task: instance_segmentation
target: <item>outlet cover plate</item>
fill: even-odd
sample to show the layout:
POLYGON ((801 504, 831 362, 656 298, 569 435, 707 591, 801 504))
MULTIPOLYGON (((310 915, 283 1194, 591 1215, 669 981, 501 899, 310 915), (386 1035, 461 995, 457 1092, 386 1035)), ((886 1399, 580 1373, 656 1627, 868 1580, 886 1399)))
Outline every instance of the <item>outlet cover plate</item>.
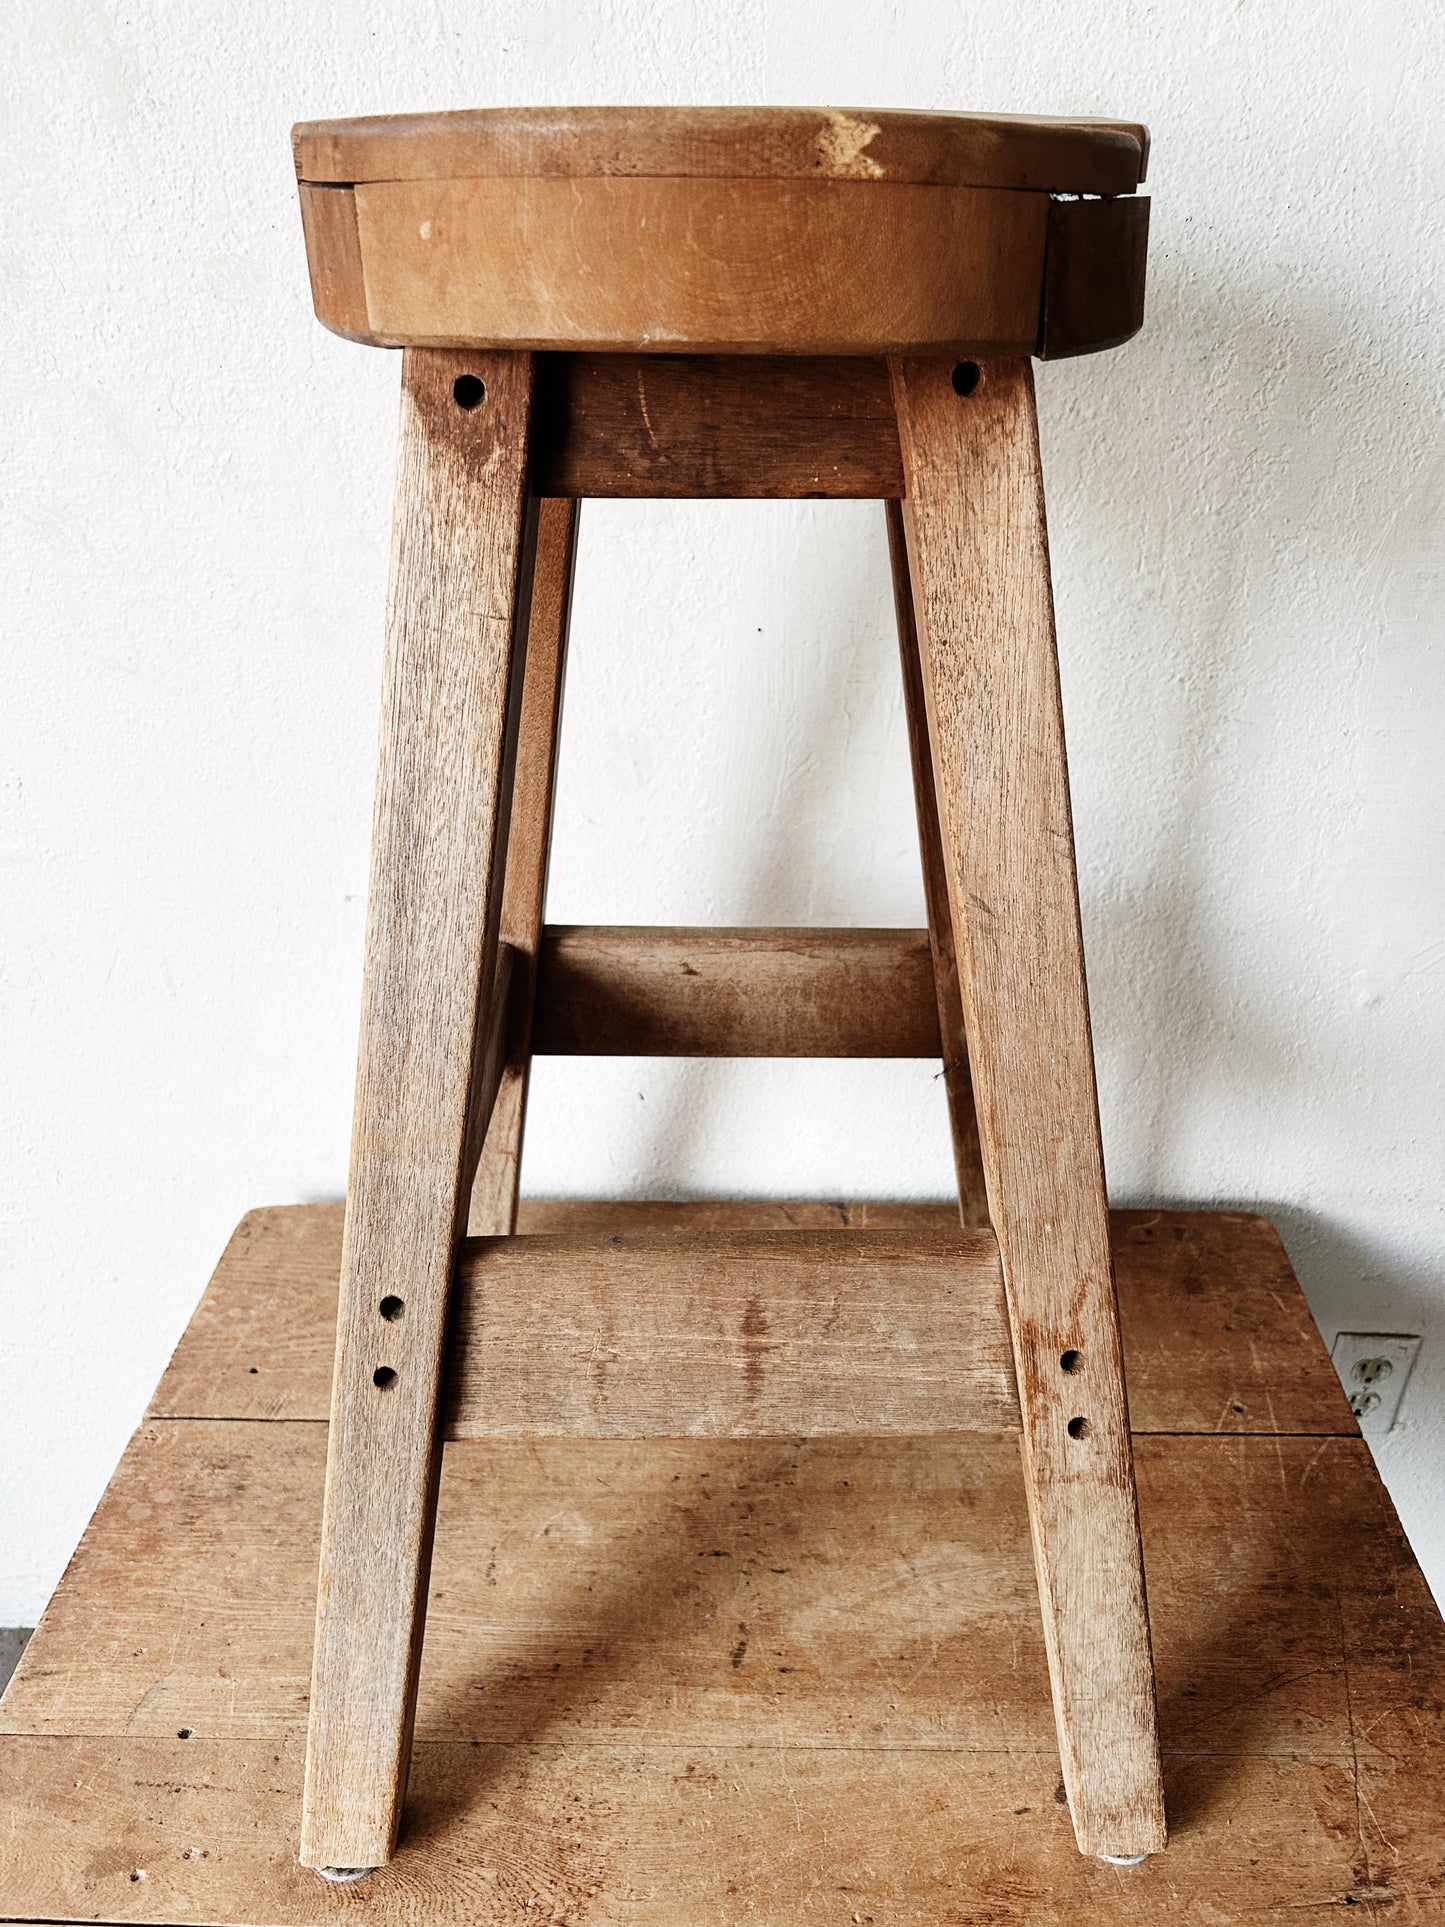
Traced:
POLYGON ((1339 1331, 1330 1354, 1364 1436, 1380 1436, 1392 1430, 1422 1340, 1418 1335, 1369 1333, 1339 1331))

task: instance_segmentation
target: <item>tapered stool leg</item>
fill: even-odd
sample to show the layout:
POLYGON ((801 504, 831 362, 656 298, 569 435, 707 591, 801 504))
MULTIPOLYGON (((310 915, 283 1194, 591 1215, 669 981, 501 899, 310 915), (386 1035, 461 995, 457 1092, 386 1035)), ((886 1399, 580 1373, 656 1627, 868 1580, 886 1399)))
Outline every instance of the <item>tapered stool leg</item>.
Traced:
POLYGON ((498 924, 535 520, 526 485, 531 356, 408 349, 404 358, 399 461, 359 1059, 322 1542, 301 1850, 303 1864, 336 1870, 371 1868, 390 1857, 405 1791, 440 1462, 437 1419, 449 1287, 487 1095, 500 1071, 498 924))
POLYGON ((525 673, 503 897, 501 937, 513 955, 506 1059, 472 1193, 468 1232, 473 1236, 506 1235, 515 1230, 521 1158, 531 1062, 531 1038, 550 851, 557 758, 580 504, 561 497, 540 502, 525 673))
POLYGON ((988 1225, 988 1207, 950 914, 935 784, 901 505, 890 500, 886 505, 889 546, 925 896, 938 1011, 942 1057, 962 1223, 971 1228, 988 1225))
POLYGON ((1019 360, 983 364, 895 362, 893 376, 905 475, 905 521, 953 927, 991 1214, 1000 1248, 1023 1418, 1023 1461, 1064 1778, 1080 1849, 1116 1858, 1155 1852, 1165 1841, 1152 1663, 1108 1229, 1079 915, 1031 367, 1019 360))

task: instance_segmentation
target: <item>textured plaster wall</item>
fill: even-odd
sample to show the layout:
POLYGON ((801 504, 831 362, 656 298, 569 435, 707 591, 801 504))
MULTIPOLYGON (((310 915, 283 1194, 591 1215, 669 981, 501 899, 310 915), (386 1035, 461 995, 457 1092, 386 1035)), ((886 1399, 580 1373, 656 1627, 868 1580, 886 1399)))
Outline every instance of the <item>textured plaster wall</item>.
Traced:
MULTIPOLYGON (((1257 1204, 1281 1225, 1322 1325, 1423 1331, 1423 1360, 1381 1464, 1438 1591, 1445 1592, 1445 1220, 1441 1214, 1445 956, 1445 584, 1440 120, 1445 24, 1427 0, 951 3, 569 0, 158 3, 56 0, 14 13, 0 49, 3 383, 3 1189, 4 1395, 0 1397, 0 1624, 34 1620, 235 1220, 249 1205, 338 1195, 348 1140, 398 361, 327 336, 311 319, 286 132, 296 117, 524 101, 813 102, 1135 115, 1154 128, 1154 240, 1148 330, 1120 354, 1041 370, 1040 391, 1108 1163, 1117 1199, 1257 1204)), ((921 921, 880 515, 871 505, 597 505, 587 510, 551 915, 568 921, 921 921)), ((951 1183, 943 1101, 929 1066, 579 1064, 541 1067, 525 1179, 535 1192, 943 1195, 951 1183)))

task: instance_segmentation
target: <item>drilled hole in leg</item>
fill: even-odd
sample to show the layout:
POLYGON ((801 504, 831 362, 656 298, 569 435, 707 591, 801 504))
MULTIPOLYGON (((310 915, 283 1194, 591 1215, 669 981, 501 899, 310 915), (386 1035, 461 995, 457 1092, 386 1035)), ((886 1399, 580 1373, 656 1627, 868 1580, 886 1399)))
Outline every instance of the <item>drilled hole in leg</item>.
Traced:
POLYGON ((459 376, 454 383, 453 391, 455 403, 463 410, 469 412, 478 407, 485 398, 485 385, 480 377, 470 374, 459 376))
POLYGON ((981 378, 981 370, 979 364, 973 361, 961 361, 955 365, 952 375, 952 385, 956 393, 962 397, 971 396, 979 385, 981 378))
POLYGON ((404 1310, 404 1300, 395 1295, 387 1295, 381 1299, 378 1308, 381 1317, 389 1322, 394 1322, 400 1318, 404 1310))
POLYGON ((1082 1359, 1081 1354, 1076 1348, 1063 1350, 1059 1361, 1061 1370, 1067 1374, 1075 1373, 1082 1367, 1082 1359))
POLYGON ((379 1366, 373 1373, 373 1384, 382 1389, 388 1388, 395 1382, 397 1375, 396 1370, 388 1366, 379 1366))
POLYGON ((1077 1440, 1083 1439, 1088 1435, 1089 1429, 1088 1420, 1082 1416, 1076 1416, 1068 1421, 1067 1430, 1070 1437, 1077 1440))

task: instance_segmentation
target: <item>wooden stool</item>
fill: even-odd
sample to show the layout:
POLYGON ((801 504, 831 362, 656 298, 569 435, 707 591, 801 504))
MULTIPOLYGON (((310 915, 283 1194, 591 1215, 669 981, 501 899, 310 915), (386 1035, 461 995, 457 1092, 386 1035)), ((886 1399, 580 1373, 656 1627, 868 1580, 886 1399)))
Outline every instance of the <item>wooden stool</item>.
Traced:
POLYGON ((1081 1850, 1130 1861, 1164 1845, 1153 1674, 1107 1228, 1030 359, 1109 347, 1140 326, 1147 220, 1144 129, 1120 124, 810 110, 543 109, 303 124, 293 135, 316 312, 350 339, 406 349, 359 1064, 322 1545, 301 1860, 339 1878, 391 1856, 405 1790, 443 1436, 892 1433, 1019 1429, 1063 1773, 1081 1850), (929 921, 926 947, 904 932, 546 931, 542 919, 578 497, 882 497, 888 514, 929 921), (951 1110, 965 1242, 865 1231, 512 1239, 529 1060, 537 1049, 663 1054, 942 1054, 951 1110), (616 1340, 602 1361, 576 1340, 600 1316, 616 1340))

